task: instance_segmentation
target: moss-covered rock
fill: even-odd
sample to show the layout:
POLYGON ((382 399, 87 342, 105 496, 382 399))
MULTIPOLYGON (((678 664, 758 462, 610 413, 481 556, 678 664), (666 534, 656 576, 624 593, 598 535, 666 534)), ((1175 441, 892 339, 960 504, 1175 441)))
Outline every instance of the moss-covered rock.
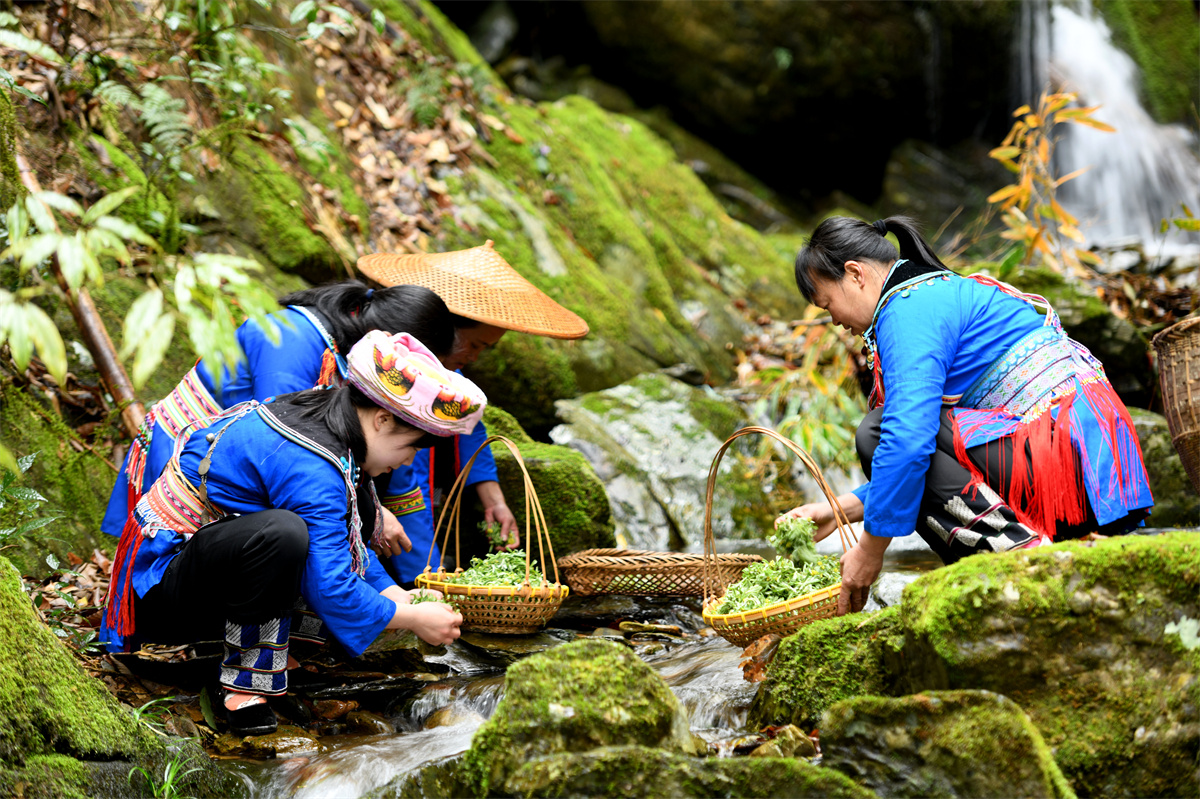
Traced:
POLYGON ((1025 709, 1055 753, 1056 760, 1081 796, 1196 796, 1196 756, 1200 743, 1200 648, 1177 627, 1200 617, 1200 535, 1190 531, 1153 536, 1126 536, 1089 544, 1075 542, 1005 554, 972 557, 924 576, 906 588, 899 615, 907 637, 902 668, 907 686, 897 693, 934 689, 985 689, 1006 694, 1025 709))
MULTIPOLYGON (((114 477, 112 469, 89 451, 72 445, 77 438, 52 408, 39 397, 8 382, 0 381, 0 442, 17 458, 35 453, 33 465, 22 481, 23 486, 37 490, 47 501, 36 509, 34 518, 56 516, 57 520, 18 539, 6 540, 6 554, 23 574, 40 575, 46 573, 45 557, 52 553, 65 562, 68 551, 84 556, 101 543, 99 528, 114 477)), ((0 529, 19 525, 16 513, 26 510, 13 502, 0 509, 0 529)))
POLYGON ((495 136, 488 148, 498 166, 469 172, 452 187, 458 209, 456 225, 448 222, 442 248, 474 247, 487 237, 527 279, 588 321, 592 333, 583 341, 565 342, 508 335, 493 352, 482 357, 469 373, 493 398, 540 434, 553 422, 552 401, 586 391, 607 388, 649 369, 687 362, 718 383, 732 375, 727 347, 742 347, 743 324, 733 299, 748 298, 774 315, 796 315, 803 306, 775 252, 756 231, 732 219, 691 170, 679 161, 669 145, 638 121, 608 112, 580 96, 532 107, 515 101, 501 105, 501 115, 515 136, 495 136))
POLYGON ((864 696, 835 704, 824 716, 821 733, 824 766, 845 773, 858 784, 882 797, 952 798, 1017 796, 1050 799, 1074 799, 1075 795, 1058 768, 1044 740, 1023 710, 1004 696, 985 691, 951 691, 915 695, 894 699, 864 696))
POLYGON ((1193 56, 1200 51, 1200 32, 1195 5, 1188 0, 1101 0, 1096 5, 1112 32, 1114 42, 1133 57, 1140 71, 1139 85, 1146 106, 1159 122, 1195 125, 1195 110, 1200 104, 1200 60, 1193 56))
POLYGON ((1172 438, 1165 417, 1149 411, 1134 408, 1129 410, 1137 433, 1148 475, 1151 490, 1155 504, 1148 524, 1155 527, 1200 526, 1200 498, 1193 489, 1181 459, 1172 442, 1172 438))
POLYGON ((683 754, 694 754, 695 746, 682 705, 658 675, 624 646, 601 640, 589 639, 566 644, 517 663, 507 672, 505 694, 490 720, 477 731, 464 762, 465 773, 476 795, 482 796, 500 788, 522 765, 533 758, 565 752, 582 752, 609 745, 636 744, 683 754))
MULTIPOLYGON (((510 438, 519 450, 539 499, 555 556, 560 557, 583 549, 613 547, 615 543, 610 507, 605 489, 589 463, 580 453, 567 447, 533 441, 520 427, 513 416, 490 405, 484 415, 490 432, 510 438)), ((524 477, 515 457, 503 442, 495 442, 491 446, 501 487, 521 531, 526 529, 524 477)))
MULTIPOLYGON (((619 386, 558 403, 558 410, 565 423, 553 431, 552 440, 582 451, 594 465, 609 494, 618 535, 635 548, 654 550, 691 548, 697 552, 702 544, 707 476, 713 457, 727 437, 750 422, 743 408, 710 389, 692 386, 661 373, 643 374, 619 386)), ((769 529, 776 512, 769 489, 762 479, 737 464, 755 450, 750 437, 737 440, 723 458, 714 499, 713 534, 723 538, 757 538, 769 529)))
POLYGON ((536 759, 525 764, 504 784, 505 793, 512 796, 533 797, 585 796, 590 797, 635 797, 639 799, 670 799, 674 797, 763 797, 868 799, 872 794, 835 771, 792 758, 699 759, 638 745, 606 746, 582 753, 564 753, 536 759))
POLYGON ((33 612, 16 569, 6 559, 0 559, 0 795, 51 797, 150 795, 152 786, 125 779, 131 769, 141 768, 158 778, 169 760, 187 761, 200 770, 183 780, 179 787, 198 796, 224 796, 237 791, 236 782, 217 769, 193 742, 170 744, 133 719, 99 681, 88 676, 51 632, 44 627, 33 612))
POLYGON ((891 694, 895 676, 887 670, 895 661, 903 647, 904 637, 897 608, 888 608, 865 617, 855 614, 813 622, 782 641, 768 670, 768 677, 760 686, 750 711, 751 727, 789 723, 808 729, 820 726, 820 715, 837 702, 859 696, 891 694))

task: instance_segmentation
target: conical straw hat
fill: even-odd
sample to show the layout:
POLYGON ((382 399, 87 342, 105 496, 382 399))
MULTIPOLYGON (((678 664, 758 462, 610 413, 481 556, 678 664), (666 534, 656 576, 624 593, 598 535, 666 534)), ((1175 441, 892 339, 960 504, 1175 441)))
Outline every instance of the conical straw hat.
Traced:
POLYGON ((494 249, 492 239, 482 246, 441 253, 394 254, 385 253, 369 254, 358 259, 357 268, 365 276, 385 286, 408 284, 424 286, 438 294, 453 313, 505 329, 562 339, 578 339, 590 332, 587 323, 580 317, 560 305, 523 277, 494 249))

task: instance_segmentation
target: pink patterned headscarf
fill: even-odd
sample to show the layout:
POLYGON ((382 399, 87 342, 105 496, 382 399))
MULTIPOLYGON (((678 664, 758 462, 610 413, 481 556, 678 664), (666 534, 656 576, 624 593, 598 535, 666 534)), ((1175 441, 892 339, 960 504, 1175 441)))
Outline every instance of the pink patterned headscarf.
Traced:
POLYGON ((347 359, 349 367, 348 381, 356 386, 381 407, 390 411, 410 424, 427 432, 444 436, 470 433, 482 417, 487 401, 485 394, 473 382, 459 374, 445 369, 434 355, 417 339, 406 333, 392 335, 373 329, 353 346, 347 359))

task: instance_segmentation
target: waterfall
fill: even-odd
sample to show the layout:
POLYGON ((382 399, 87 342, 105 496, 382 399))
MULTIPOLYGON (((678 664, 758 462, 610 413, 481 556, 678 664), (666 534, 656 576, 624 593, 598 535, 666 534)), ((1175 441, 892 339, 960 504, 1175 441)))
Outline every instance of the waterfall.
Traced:
POLYGON ((1119 244, 1137 238, 1151 255, 1200 251, 1200 237, 1173 229, 1165 236, 1158 231, 1162 219, 1182 216, 1181 204, 1187 204, 1194 214, 1200 214, 1200 168, 1194 135, 1183 126, 1157 124, 1137 99, 1138 71, 1133 59, 1113 44, 1109 29, 1087 1, 1072 7, 1056 2, 1049 8, 1045 0, 1025 0, 1022 11, 1022 33, 1018 48, 1021 102, 1032 102, 1047 85, 1077 94, 1081 105, 1101 105, 1094 117, 1117 128, 1117 133, 1106 133, 1068 123, 1056 129, 1061 137, 1055 156, 1055 169, 1060 176, 1090 165, 1090 171, 1062 186, 1059 201, 1078 218, 1089 245, 1119 244))

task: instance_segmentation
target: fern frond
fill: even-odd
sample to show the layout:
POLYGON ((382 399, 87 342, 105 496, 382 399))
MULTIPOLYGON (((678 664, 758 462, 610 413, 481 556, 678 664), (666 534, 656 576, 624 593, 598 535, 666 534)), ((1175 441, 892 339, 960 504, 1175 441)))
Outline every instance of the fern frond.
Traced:
POLYGON ((129 108, 136 111, 140 108, 141 103, 137 95, 129 87, 111 80, 105 80, 96 87, 94 94, 103 102, 113 106, 129 108))
POLYGON ((139 87, 142 98, 142 120, 148 131, 156 149, 166 157, 177 155, 182 149, 192 132, 193 125, 183 110, 185 106, 184 101, 175 97, 157 84, 148 83, 139 87))

